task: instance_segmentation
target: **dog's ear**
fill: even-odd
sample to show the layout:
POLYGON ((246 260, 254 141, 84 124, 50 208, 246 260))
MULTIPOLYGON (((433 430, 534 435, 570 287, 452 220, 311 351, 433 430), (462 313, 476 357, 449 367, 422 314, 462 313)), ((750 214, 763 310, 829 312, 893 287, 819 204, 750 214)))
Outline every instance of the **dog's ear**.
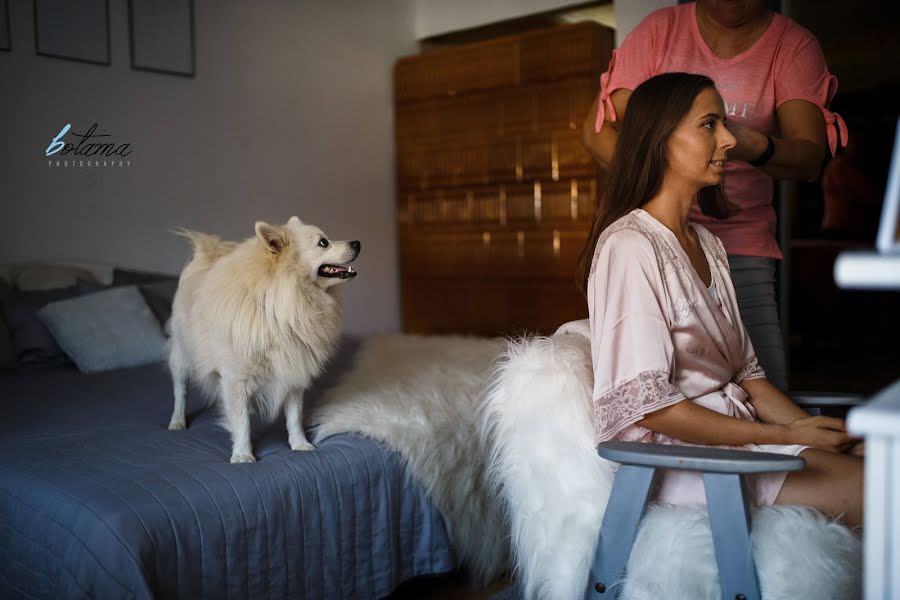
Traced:
POLYGON ((258 238, 264 243, 266 247, 272 254, 279 254, 287 244, 287 240, 282 230, 262 221, 255 223, 255 231, 258 238))

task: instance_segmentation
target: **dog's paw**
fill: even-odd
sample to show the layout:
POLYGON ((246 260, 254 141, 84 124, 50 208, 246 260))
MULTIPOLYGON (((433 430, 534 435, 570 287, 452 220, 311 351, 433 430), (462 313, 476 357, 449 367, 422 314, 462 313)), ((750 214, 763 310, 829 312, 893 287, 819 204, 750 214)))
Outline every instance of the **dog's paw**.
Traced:
POLYGON ((169 423, 168 430, 182 430, 186 429, 186 425, 185 421, 181 420, 177 421, 174 420, 169 423))
POLYGON ((298 442, 291 442, 291 450, 302 451, 307 451, 314 450, 315 446, 309 442, 305 440, 298 442))
POLYGON ((232 454, 230 461, 232 463, 252 463, 257 461, 252 454, 232 454))

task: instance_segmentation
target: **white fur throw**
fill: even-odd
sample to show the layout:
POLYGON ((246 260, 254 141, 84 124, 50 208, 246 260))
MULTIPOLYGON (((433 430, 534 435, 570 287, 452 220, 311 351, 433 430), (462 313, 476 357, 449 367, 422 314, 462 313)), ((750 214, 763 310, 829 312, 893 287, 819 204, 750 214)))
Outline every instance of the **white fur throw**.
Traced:
POLYGON ((460 337, 432 337, 391 335, 367 339, 358 352, 354 369, 313 408, 310 421, 316 428, 312 438, 314 443, 336 433, 352 431, 383 441, 406 461, 414 478, 423 485, 445 518, 450 538, 462 562, 469 570, 474 584, 480 587, 498 578, 508 567, 507 529, 503 524, 502 506, 488 495, 485 480, 485 453, 479 444, 476 424, 477 408, 494 359, 504 348, 503 341, 460 337))
MULTIPOLYGON (((489 477, 505 499, 512 530, 513 559, 519 584, 525 598, 571 600, 582 597, 616 466, 598 457, 593 446, 590 408, 592 382, 589 340, 581 334, 559 333, 550 338, 538 338, 511 343, 494 377, 483 410, 484 435, 490 448, 489 477)), ((763 598, 770 600, 827 599, 844 600, 861 596, 861 542, 854 533, 809 508, 777 506, 755 510, 753 517, 752 544, 763 598)), ((651 505, 643 520, 630 556, 620 598, 635 600, 666 598, 720 599, 713 544, 706 509, 651 505)))
MULTIPOLYGON (((615 465, 598 457, 593 445, 590 406, 591 391, 590 348, 585 335, 559 333, 550 338, 535 338, 514 342, 453 337, 385 336, 367 339, 357 356, 355 368, 312 409, 311 421, 316 427, 313 442, 339 432, 357 432, 380 440, 399 453, 442 512, 458 554, 478 585, 491 581, 508 569, 511 548, 517 579, 526 598, 573 600, 582 597, 600 526, 615 473, 615 465)), ((755 511, 752 536, 763 597, 770 600, 853 599, 860 595, 861 543, 852 532, 807 508, 774 507, 755 511)), ((720 598, 713 546, 705 509, 651 505, 638 532, 620 599, 716 599, 720 598)))

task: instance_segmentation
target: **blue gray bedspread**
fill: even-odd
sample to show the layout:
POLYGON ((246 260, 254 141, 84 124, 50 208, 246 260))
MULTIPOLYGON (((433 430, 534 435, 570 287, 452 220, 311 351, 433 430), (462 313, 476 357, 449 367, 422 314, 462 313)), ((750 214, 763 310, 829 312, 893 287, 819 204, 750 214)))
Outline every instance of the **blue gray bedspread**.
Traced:
MULTIPOLYGON (((417 575, 445 572, 457 567, 441 516, 407 474, 397 455, 378 442, 347 433, 329 438, 314 452, 290 451, 283 422, 267 427, 255 422, 254 448, 258 463, 231 465, 229 435, 216 424, 215 410, 204 410, 196 393, 190 395, 187 431, 167 431, 172 401, 169 376, 162 364, 92 375, 62 369, 0 376, 0 597, 81 598, 380 598, 390 593, 401 581, 417 575)), ((337 376, 333 368, 319 389, 337 376)))

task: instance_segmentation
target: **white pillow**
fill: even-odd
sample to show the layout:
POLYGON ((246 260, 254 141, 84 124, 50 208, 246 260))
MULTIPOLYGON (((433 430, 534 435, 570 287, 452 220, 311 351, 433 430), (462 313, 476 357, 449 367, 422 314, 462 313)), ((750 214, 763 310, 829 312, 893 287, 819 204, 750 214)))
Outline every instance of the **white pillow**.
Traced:
POLYGON ((162 361, 164 356, 165 338, 158 322, 135 285, 113 288, 67 300, 50 303, 38 311, 38 315, 65 353, 69 356, 82 372, 91 373, 136 366, 162 361))

